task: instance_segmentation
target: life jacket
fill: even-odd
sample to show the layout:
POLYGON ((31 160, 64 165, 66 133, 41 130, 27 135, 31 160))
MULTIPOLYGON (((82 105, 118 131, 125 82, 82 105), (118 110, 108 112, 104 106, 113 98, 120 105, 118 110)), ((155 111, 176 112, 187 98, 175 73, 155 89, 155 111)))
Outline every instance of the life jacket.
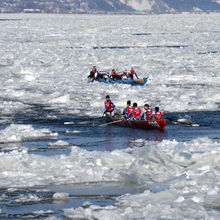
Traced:
POLYGON ((117 72, 116 71, 112 71, 111 74, 113 77, 117 75, 117 72))
POLYGON ((98 70, 96 68, 92 68, 91 71, 94 75, 98 70))
POLYGON ((112 101, 110 100, 107 102, 106 100, 105 103, 106 111, 109 112, 113 110, 113 105, 114 105, 112 101))
POLYGON ((122 76, 127 76, 127 72, 123 71, 121 73, 122 76))
POLYGON ((126 115, 128 116, 131 112, 133 108, 132 107, 128 105, 126 108, 126 115))
POLYGON ((141 112, 140 108, 136 108, 132 107, 133 113, 133 117, 140 117, 141 113, 141 112))
POLYGON ((155 118, 155 120, 160 120, 162 117, 162 113, 160 112, 154 112, 155 118))
POLYGON ((145 119, 149 120, 150 119, 150 115, 154 112, 150 109, 146 110, 144 110, 145 118, 145 119))
POLYGON ((135 70, 130 70, 129 72, 131 76, 132 74, 132 76, 136 73, 135 70))

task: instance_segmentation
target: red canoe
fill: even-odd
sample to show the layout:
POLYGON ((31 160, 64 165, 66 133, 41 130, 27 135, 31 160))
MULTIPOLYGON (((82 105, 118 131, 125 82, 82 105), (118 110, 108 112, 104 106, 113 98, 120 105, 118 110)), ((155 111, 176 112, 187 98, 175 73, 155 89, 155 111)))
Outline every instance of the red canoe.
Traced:
POLYGON ((114 124, 120 124, 122 126, 132 127, 148 129, 158 129, 162 130, 166 124, 166 120, 165 119, 155 120, 141 120, 123 119, 111 117, 109 117, 108 120, 114 124))

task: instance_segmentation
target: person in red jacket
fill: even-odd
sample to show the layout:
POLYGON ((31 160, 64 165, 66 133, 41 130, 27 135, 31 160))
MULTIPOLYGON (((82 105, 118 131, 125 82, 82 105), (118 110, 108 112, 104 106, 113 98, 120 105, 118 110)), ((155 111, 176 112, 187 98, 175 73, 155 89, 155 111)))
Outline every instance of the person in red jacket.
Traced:
POLYGON ((132 79, 134 78, 134 74, 137 78, 138 80, 138 77, 135 70, 132 68, 131 69, 129 72, 129 76, 131 80, 132 79))
POLYGON ((104 114, 108 116, 108 115, 113 116, 114 116, 114 110, 115 106, 111 100, 110 101, 110 97, 108 94, 106 97, 106 100, 104 104, 105 106, 105 110, 104 114))
POLYGON ((153 112, 152 109, 149 109, 149 105, 147 104, 145 104, 144 107, 143 114, 142 112, 141 118, 143 118, 145 120, 150 120, 152 117, 153 112))
POLYGON ((154 116, 155 121, 156 120, 160 120, 162 117, 162 112, 159 112, 159 107, 155 107, 154 116))
POLYGON ((124 80, 128 79, 127 71, 122 71, 120 75, 122 80, 124 80))
POLYGON ((133 119, 134 120, 139 120, 141 115, 141 111, 139 107, 138 109, 137 103, 133 103, 132 111, 130 113, 128 117, 131 117, 132 115, 133 119))
POLYGON ((95 78, 95 74, 98 73, 98 68, 97 70, 96 66, 92 66, 94 67, 91 69, 89 77, 91 78, 95 78))
POLYGON ((111 71, 110 75, 114 81, 115 80, 117 79, 117 73, 115 69, 112 69, 112 73, 111 71))
POLYGON ((132 110, 131 102, 129 99, 127 102, 127 105, 124 109, 122 114, 123 114, 126 119, 132 110))

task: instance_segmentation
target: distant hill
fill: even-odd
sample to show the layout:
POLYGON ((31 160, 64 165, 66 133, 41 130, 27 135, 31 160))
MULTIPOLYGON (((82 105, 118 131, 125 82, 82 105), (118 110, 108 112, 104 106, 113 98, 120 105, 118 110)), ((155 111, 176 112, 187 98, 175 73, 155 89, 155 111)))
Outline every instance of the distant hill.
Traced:
POLYGON ((218 0, 182 0, 163 0, 163 2, 164 2, 176 11, 178 12, 187 11, 220 11, 220 1, 218 0))
POLYGON ((24 12, 29 13, 33 12, 44 13, 98 13, 102 12, 105 13, 109 12, 118 13, 161 13, 196 12, 200 11, 207 12, 220 12, 220 0, 0 0, 0 13, 13 13, 24 12))

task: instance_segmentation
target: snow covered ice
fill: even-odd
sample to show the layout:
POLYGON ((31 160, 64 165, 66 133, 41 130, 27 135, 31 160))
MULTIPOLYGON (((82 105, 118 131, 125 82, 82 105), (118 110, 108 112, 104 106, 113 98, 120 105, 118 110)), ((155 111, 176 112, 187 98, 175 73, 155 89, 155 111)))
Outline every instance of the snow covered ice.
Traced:
MULTIPOLYGON (((64 216, 71 218, 104 219, 122 219, 139 218, 143 219, 147 218, 156 219, 163 217, 164 218, 178 219, 191 218, 193 219, 198 218, 207 219, 210 215, 214 219, 220 216, 218 210, 212 209, 205 210, 209 207, 219 207, 219 189, 220 177, 218 169, 220 151, 219 144, 206 139, 198 139, 187 143, 170 142, 164 141, 155 146, 153 142, 151 147, 145 147, 141 149, 135 149, 129 153, 129 166, 127 166, 127 161, 120 171, 119 181, 132 182, 138 184, 145 185, 147 189, 142 193, 134 195, 124 195, 118 198, 116 205, 104 207, 91 205, 85 208, 80 207, 75 209, 64 209, 64 216), (211 165, 207 166, 207 161, 212 161, 211 165), (126 171, 123 168, 128 167, 126 171), (208 146, 210 150, 206 150, 208 146)), ((119 152, 123 155, 126 152, 119 152)), ((113 165, 116 161, 111 161, 113 165)))
MULTIPOLYGON (((214 141, 207 139, 197 139, 189 142, 181 143, 174 141, 164 141, 157 143, 153 142, 147 143, 145 147, 110 152, 90 152, 76 147, 72 147, 71 154, 66 156, 62 155, 49 158, 37 155, 31 155, 26 152, 21 152, 1 153, 1 170, 4 169, 1 173, 1 187, 28 187, 36 185, 47 185, 52 183, 61 184, 110 181, 122 182, 125 184, 135 184, 146 187, 145 192, 134 195, 123 195, 118 198, 116 205, 109 207, 95 206, 90 206, 86 208, 81 208, 64 210, 65 217, 78 217, 80 211, 80 218, 96 218, 101 219, 101 216, 119 216, 115 219, 128 218, 141 218, 148 217, 157 218, 163 215, 168 218, 172 217, 175 213, 176 218, 187 217, 200 218, 205 218, 210 215, 215 216, 219 215, 218 211, 211 209, 206 211, 205 207, 219 207, 220 173, 219 174, 220 151, 220 144, 214 141)), ((54 194, 54 199, 67 199, 68 194, 54 194)), ((31 200, 35 201, 41 198, 36 198, 32 195, 20 199, 27 201, 31 200)))
POLYGON ((198 15, 185 14, 181 15, 135 16, 70 15, 72 16, 58 15, 4 15, 0 16, 16 18, 19 20, 0 22, 2 32, 0 36, 1 50, 1 57, 0 61, 1 71, 1 96, 5 98, 1 102, 1 114, 6 114, 31 111, 37 103, 45 107, 59 109, 59 111, 71 114, 77 114, 100 115, 103 107, 103 100, 107 90, 118 107, 123 107, 128 97, 128 89, 131 97, 135 98, 139 105, 143 105, 146 101, 154 105, 158 105, 165 111, 219 110, 220 97, 219 84, 220 80, 219 65, 219 14, 208 14, 198 15), (146 87, 132 88, 128 85, 104 85, 95 83, 92 85, 87 83, 87 76, 92 65, 97 65, 99 70, 110 70, 115 67, 117 71, 128 70, 133 65, 140 77, 148 76, 150 81, 146 87), (117 94, 120 87, 120 95, 117 94), (88 109, 85 114, 84 109, 88 109))

